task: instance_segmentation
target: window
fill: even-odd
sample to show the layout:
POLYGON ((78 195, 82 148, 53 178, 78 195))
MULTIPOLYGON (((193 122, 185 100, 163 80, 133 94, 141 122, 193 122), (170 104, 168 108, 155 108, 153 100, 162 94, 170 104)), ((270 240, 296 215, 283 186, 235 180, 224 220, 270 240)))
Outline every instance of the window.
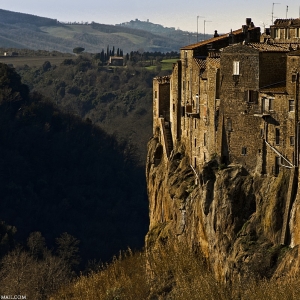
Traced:
POLYGON ((246 100, 251 103, 257 103, 258 97, 258 93, 257 91, 249 90, 247 91, 246 92, 246 100))
POLYGON ((208 134, 204 133, 203 145, 206 146, 207 142, 207 135, 208 134))
POLYGON ((277 28, 275 30, 275 38, 278 38, 279 40, 280 36, 280 30, 281 29, 277 28))
POLYGON ((278 145, 280 144, 280 132, 279 128, 276 128, 275 131, 275 144, 278 145))
POLYGON ((292 82, 296 82, 297 78, 297 74, 292 74, 292 82))
POLYGON ((242 147, 242 154, 244 157, 247 153, 247 148, 246 147, 242 147))
POLYGON ((299 38, 300 36, 300 28, 296 28, 295 31, 296 31, 295 34, 296 32, 295 37, 299 38))
POLYGON ((274 99, 270 98, 269 101, 269 111, 273 111, 274 109, 274 99))
POLYGON ((194 141, 194 145, 196 148, 197 144, 197 141, 195 137, 194 141))
POLYGON ((273 111, 274 109, 274 98, 264 98, 266 97, 262 98, 262 110, 263 114, 265 112, 273 111))
POLYGON ((196 94, 196 113, 199 113, 199 96, 200 95, 196 94))
POLYGON ((295 110, 295 105, 294 100, 289 100, 289 112, 294 112, 295 110))
POLYGON ((232 131, 232 121, 229 117, 227 120, 226 128, 227 126, 227 131, 232 131))
POLYGON ((294 136, 290 136, 290 146, 294 146, 295 144, 295 137, 294 136))
POLYGON ((274 171, 275 175, 278 175, 280 170, 281 160, 281 158, 280 157, 276 157, 275 160, 275 166, 274 171))
POLYGON ((155 99, 157 99, 157 91, 155 91, 155 99))
POLYGON ((285 39, 289 39, 289 30, 287 27, 285 30, 285 39))
POLYGON ((239 69, 240 65, 239 67, 239 61, 234 61, 233 64, 233 75, 240 75, 240 70, 239 69))
POLYGON ((195 130, 197 127, 197 121, 195 117, 194 122, 195 130))

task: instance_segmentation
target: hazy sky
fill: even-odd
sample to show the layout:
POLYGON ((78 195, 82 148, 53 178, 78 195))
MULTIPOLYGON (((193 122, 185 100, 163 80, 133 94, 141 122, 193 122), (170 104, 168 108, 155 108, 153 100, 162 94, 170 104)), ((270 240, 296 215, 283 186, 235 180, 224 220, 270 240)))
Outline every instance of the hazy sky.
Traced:
MULTIPOLYGON (((189 31, 197 32, 197 16, 199 16, 198 21, 198 31, 203 32, 205 19, 205 29, 206 33, 212 33, 216 29, 221 33, 240 28, 244 24, 247 17, 251 18, 256 26, 262 27, 271 25, 273 2, 266 0, 213 0, 188 0, 184 1, 180 0, 124 0, 53 0, 49 1, 43 0, 8 0, 1 3, 0 8, 17 12, 27 13, 56 19, 60 21, 96 22, 106 24, 116 24, 136 19, 143 21, 149 20, 150 22, 189 31)), ((287 18, 299 18, 299 11, 300 1, 291 0, 289 1, 280 1, 280 4, 274 4, 274 20, 277 18, 286 18, 286 9, 288 5, 287 18)))

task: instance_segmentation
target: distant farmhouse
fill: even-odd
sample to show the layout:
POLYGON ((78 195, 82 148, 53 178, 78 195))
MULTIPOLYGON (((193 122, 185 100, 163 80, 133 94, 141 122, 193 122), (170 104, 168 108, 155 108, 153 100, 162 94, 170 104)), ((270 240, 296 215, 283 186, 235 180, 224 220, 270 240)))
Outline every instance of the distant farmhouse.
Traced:
POLYGON ((124 60, 123 56, 110 56, 108 64, 111 66, 123 66, 124 62, 124 60))
POLYGON ((300 19, 278 19, 262 34, 249 17, 241 29, 219 36, 216 31, 213 38, 181 48, 180 58, 174 66, 171 76, 153 78, 153 134, 159 138, 161 147, 155 153, 156 161, 172 159, 174 146, 180 141, 185 147, 191 166, 197 179, 201 167, 214 157, 218 157, 221 165, 226 166, 236 164, 242 165, 249 173, 264 175, 277 176, 282 168, 290 170, 290 198, 292 198, 292 190, 299 164, 299 140, 300 54, 300 19))
POLYGON ((18 53, 17 52, 13 52, 9 51, 11 52, 4 52, 4 56, 18 56, 18 53))

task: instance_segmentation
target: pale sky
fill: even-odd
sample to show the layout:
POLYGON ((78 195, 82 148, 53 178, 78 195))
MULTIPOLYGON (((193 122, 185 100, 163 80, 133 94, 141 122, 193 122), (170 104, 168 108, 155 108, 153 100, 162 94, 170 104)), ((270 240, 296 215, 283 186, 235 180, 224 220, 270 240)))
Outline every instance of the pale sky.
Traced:
MULTIPOLYGON (((94 22, 113 25, 132 20, 138 19, 142 21, 149 21, 156 24, 160 24, 166 27, 173 27, 183 30, 197 32, 197 19, 198 21, 198 31, 203 32, 205 22, 205 33, 213 33, 215 29, 222 33, 226 33, 233 29, 239 29, 244 24, 247 17, 251 18, 255 25, 263 28, 271 25, 273 1, 264 0, 204 0, 146 0, 148 1, 139 0, 55 0, 48 1, 44 0, 10 0, 8 1, 1 1, 0 8, 12 11, 32 14, 40 16, 53 18, 59 21, 94 22)), ((300 1, 292 0, 284 1, 274 3, 274 20, 277 18, 286 18, 286 11, 288 6, 287 18, 299 18, 299 13, 300 1)))

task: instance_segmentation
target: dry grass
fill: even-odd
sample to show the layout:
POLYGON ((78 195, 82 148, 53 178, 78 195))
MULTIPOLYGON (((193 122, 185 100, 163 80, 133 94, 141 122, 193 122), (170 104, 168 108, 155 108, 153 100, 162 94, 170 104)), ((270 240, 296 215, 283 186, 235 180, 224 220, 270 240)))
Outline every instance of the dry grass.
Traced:
POLYGON ((300 299, 300 287, 298 279, 293 279, 280 281, 270 281, 264 280, 260 281, 250 280, 241 284, 235 284, 230 288, 216 281, 207 266, 205 261, 201 256, 191 252, 183 245, 175 247, 158 247, 150 253, 136 253, 134 254, 130 251, 116 259, 110 264, 102 267, 99 272, 90 274, 89 276, 81 276, 77 281, 70 285, 65 287, 56 295, 51 299, 65 299, 114 300, 133 299, 138 300, 142 299, 155 300, 160 300, 164 299, 173 300, 183 300, 181 299, 196 300, 225 300, 229 299, 236 300, 254 300, 262 299, 287 300, 300 299))

